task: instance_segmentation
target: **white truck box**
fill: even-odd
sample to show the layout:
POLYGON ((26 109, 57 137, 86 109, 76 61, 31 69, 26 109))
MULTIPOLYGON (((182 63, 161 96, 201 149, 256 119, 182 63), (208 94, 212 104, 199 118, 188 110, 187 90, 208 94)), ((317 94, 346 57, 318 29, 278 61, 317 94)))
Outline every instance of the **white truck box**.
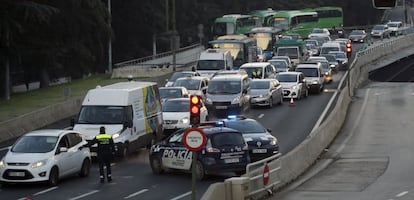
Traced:
POLYGON ((233 66, 233 61, 230 50, 218 49, 208 49, 202 52, 201 53, 199 59, 197 62, 197 72, 199 72, 201 76, 212 77, 212 75, 216 72, 220 70, 231 70, 233 66))

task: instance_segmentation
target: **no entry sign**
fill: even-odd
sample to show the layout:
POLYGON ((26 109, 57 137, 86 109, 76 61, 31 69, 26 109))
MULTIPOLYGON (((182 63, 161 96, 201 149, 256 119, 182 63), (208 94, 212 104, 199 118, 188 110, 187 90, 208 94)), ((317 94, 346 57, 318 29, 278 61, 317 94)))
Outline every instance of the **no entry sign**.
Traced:
POLYGON ((197 128, 190 128, 186 130, 183 136, 183 142, 187 149, 188 149, 191 151, 199 151, 203 148, 206 143, 206 137, 204 133, 201 129, 197 128))

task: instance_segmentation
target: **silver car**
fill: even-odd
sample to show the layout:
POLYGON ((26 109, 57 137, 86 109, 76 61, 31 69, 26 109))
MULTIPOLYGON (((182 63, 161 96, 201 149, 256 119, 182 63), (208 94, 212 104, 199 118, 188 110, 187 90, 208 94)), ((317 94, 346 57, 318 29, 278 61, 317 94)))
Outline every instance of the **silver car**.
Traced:
POLYGON ((250 83, 250 105, 253 106, 266 106, 273 107, 273 106, 276 101, 279 105, 283 103, 283 89, 281 85, 278 80, 274 79, 253 79, 250 83))

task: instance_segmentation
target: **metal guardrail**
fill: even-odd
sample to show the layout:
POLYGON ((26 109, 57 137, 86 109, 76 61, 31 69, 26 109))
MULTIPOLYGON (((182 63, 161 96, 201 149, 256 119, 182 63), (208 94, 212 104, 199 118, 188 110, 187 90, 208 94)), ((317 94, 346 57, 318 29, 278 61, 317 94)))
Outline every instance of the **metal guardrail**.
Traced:
MULTIPOLYGON (((118 63, 114 64, 114 65, 116 68, 134 65, 141 65, 148 61, 154 60, 155 59, 162 58, 173 55, 172 51, 168 51, 170 52, 166 52, 158 54, 154 56, 154 55, 141 58, 131 60, 118 63)), ((201 45, 198 43, 185 47, 181 48, 176 51, 177 54, 192 49, 199 47, 201 45)))

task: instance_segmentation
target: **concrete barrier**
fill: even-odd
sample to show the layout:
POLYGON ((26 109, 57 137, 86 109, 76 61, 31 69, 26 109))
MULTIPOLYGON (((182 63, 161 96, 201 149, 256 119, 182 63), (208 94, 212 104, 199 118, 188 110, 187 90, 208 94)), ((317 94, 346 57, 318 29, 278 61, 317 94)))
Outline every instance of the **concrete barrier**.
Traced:
MULTIPOLYGON (((270 162, 268 166, 278 167, 279 165, 275 162, 280 162, 281 168, 277 170, 277 175, 278 179, 274 179, 268 184, 273 184, 273 188, 274 192, 298 178, 302 174, 314 164, 324 150, 334 139, 341 128, 347 116, 347 111, 353 95, 353 91, 368 79, 368 71, 373 68, 371 64, 375 63, 375 68, 379 68, 398 60, 406 56, 410 53, 414 53, 414 34, 403 37, 387 41, 383 43, 371 46, 357 53, 356 58, 344 76, 347 79, 346 86, 339 85, 338 90, 342 88, 334 108, 329 115, 317 129, 310 133, 304 141, 291 151, 277 160, 270 162), (385 59, 387 62, 381 62, 385 59)), ((232 193, 232 186, 228 186, 224 192, 222 188, 215 187, 209 188, 202 198, 204 200, 214 200, 218 196, 225 197, 225 200, 229 200, 236 199, 226 194, 232 193)), ((245 191, 239 193, 237 199, 251 199, 245 193, 250 193, 248 186, 245 191)), ((265 198, 267 194, 262 192, 260 197, 257 196, 253 199, 265 198)), ((231 179, 226 179, 223 183, 240 184, 238 183, 232 183, 231 179)), ((260 168, 251 174, 260 173, 260 168)))

